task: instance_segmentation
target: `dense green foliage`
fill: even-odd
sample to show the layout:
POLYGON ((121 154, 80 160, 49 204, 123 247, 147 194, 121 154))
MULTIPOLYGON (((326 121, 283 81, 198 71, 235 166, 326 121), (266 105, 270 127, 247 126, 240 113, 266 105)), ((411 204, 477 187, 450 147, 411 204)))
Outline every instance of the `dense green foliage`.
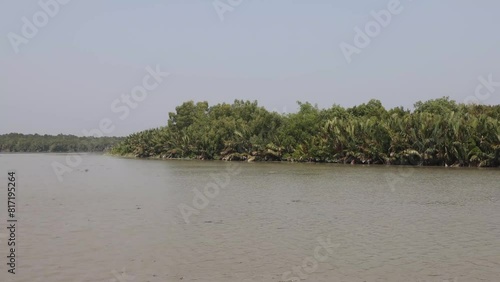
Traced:
POLYGON ((187 102, 177 107, 175 113, 170 113, 168 123, 165 127, 147 130, 130 135, 122 142, 113 148, 112 153, 140 157, 213 159, 234 160, 275 160, 348 163, 360 163, 467 166, 500 166, 500 106, 470 105, 459 104, 447 98, 439 99, 416 103, 413 111, 405 110, 401 107, 387 110, 382 105, 380 101, 372 100, 367 103, 347 109, 336 105, 326 109, 321 109, 308 103, 299 103, 300 109, 297 113, 283 115, 268 111, 254 102, 236 100, 233 104, 220 104, 209 107, 207 102, 187 102))
POLYGON ((79 137, 72 135, 64 135, 60 134, 56 136, 49 135, 27 134, 9 133, 11 134, 0 135, 0 152, 104 152, 123 139, 119 137, 79 137))

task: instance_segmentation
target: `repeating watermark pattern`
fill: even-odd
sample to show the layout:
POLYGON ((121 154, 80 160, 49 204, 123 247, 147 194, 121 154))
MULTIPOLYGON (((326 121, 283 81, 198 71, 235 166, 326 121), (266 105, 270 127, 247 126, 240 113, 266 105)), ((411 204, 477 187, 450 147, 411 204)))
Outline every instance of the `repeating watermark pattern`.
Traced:
POLYGON ((365 24, 363 29, 357 26, 353 29, 355 33, 352 44, 345 42, 341 42, 339 46, 348 64, 352 63, 352 56, 355 54, 359 54, 372 43, 372 39, 380 35, 383 29, 388 27, 394 16, 401 14, 404 8, 400 1, 401 0, 390 0, 385 8, 377 12, 372 10, 370 13, 373 19, 365 24))
MULTIPOLYGON (((398 165, 396 169, 397 169, 397 172, 385 172, 385 178, 391 190, 391 192, 395 192, 397 186, 403 183, 410 177, 415 173, 415 168, 412 166, 402 166, 398 165)), ((414 165, 418 165, 416 164, 411 164, 414 165)))
POLYGON ((70 2, 70 0, 40 0, 38 3, 40 10, 37 11, 32 15, 31 20, 26 17, 21 17, 22 24, 20 35, 14 32, 9 32, 7 36, 12 47, 15 53, 18 54, 20 50, 19 51, 20 44, 28 44, 30 40, 34 38, 38 33, 40 29, 46 26, 49 22, 50 18, 54 18, 60 11, 62 6, 64 6, 70 2))
MULTIPOLYGON (((149 93, 159 87, 163 80, 168 77, 170 73, 161 71, 159 65, 156 65, 155 70, 148 65, 145 69, 147 73, 142 79, 142 84, 136 86, 131 89, 130 94, 121 94, 120 98, 113 100, 110 106, 112 113, 117 114, 120 120, 124 120, 129 117, 131 110, 136 109, 140 103, 144 101, 148 97, 149 93)), ((85 129, 81 132, 86 136, 102 137, 106 134, 111 134, 116 128, 116 127, 112 119, 106 117, 100 120, 97 128, 87 130, 85 129)))
POLYGON ((111 272, 114 277, 109 280, 109 282, 122 282, 133 281, 135 280, 135 276, 128 275, 126 272, 125 266, 122 270, 123 271, 117 272, 119 271, 114 270, 111 272))
MULTIPOLYGON (((479 84, 475 87, 474 95, 470 95, 465 98, 464 103, 467 104, 479 104, 490 98, 492 94, 496 92, 496 88, 500 87, 500 81, 494 81, 493 74, 490 73, 486 78, 483 76, 478 77, 479 84)), ((419 165, 419 162, 413 158, 410 158, 410 166, 397 166, 397 172, 386 172, 385 175, 386 180, 392 192, 395 191, 397 186, 405 182, 407 178, 411 177, 415 173, 415 169, 413 166, 419 165)))
POLYGON ((53 161, 51 164, 53 170, 59 182, 63 182, 63 175, 67 173, 69 173, 73 171, 83 162, 83 158, 78 154, 70 154, 72 155, 67 155, 65 159, 65 164, 61 163, 57 161, 53 161))
POLYGON ((479 83, 476 87, 474 93, 474 95, 470 95, 465 98, 464 103, 467 104, 480 104, 491 97, 491 96, 494 92, 495 94, 496 88, 500 87, 500 82, 497 82, 493 81, 493 74, 490 73, 486 79, 482 76, 478 76, 479 83))
POLYGON ((236 7, 238 7, 244 1, 242 0, 214 0, 212 3, 213 6, 221 22, 223 22, 225 18, 224 17, 225 13, 234 11, 236 7))
POLYGON ((304 259, 301 266, 296 266, 292 267, 292 271, 283 272, 282 276, 281 281, 286 282, 298 281, 307 279, 311 274, 317 271, 319 267, 319 263, 323 263, 329 260, 334 254, 335 249, 341 245, 339 244, 333 244, 331 240, 331 235, 329 235, 327 239, 323 241, 323 238, 319 237, 316 239, 319 245, 315 247, 313 256, 309 256, 304 259), (298 275, 292 277, 293 274, 298 275))
POLYGON ((236 163, 232 163, 227 167, 225 172, 222 172, 217 175, 213 174, 210 175, 213 181, 207 183, 203 189, 203 192, 196 188, 193 189, 194 195, 192 202, 192 207, 187 204, 183 203, 178 205, 179 210, 186 224, 190 224, 190 217, 193 215, 199 215, 201 210, 205 209, 209 204, 211 199, 213 199, 219 195, 220 190, 228 186, 234 176, 241 174, 241 169, 240 164, 236 163))
MULTIPOLYGON (((142 79, 142 84, 136 86, 132 88, 129 94, 123 94, 118 98, 112 101, 110 108, 112 112, 117 115, 119 120, 124 120, 129 116, 131 111, 139 106, 139 103, 144 101, 148 97, 149 93, 155 90, 171 73, 161 71, 159 65, 156 65, 154 69, 150 66, 145 67, 147 74, 142 79)), ((82 164, 83 160, 80 154, 66 156, 65 164, 56 161, 52 162, 52 168, 60 183, 63 181, 63 175, 73 171, 82 164)), ((113 132, 116 128, 115 122, 110 118, 106 117, 99 120, 98 127, 89 130, 85 129, 82 130, 83 135, 86 136, 102 137, 113 132)))

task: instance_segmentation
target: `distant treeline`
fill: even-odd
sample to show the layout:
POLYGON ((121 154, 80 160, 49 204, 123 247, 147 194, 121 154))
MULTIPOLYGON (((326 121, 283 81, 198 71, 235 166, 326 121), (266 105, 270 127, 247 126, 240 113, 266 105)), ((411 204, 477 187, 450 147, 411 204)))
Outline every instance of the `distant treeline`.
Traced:
POLYGON ((79 137, 72 135, 64 135, 60 134, 55 136, 53 135, 25 134, 11 133, 10 134, 0 135, 0 152, 103 152, 109 150, 114 145, 124 139, 123 137, 79 137))
POLYGON ((176 108, 176 113, 170 113, 168 122, 166 126, 132 134, 112 149, 112 153, 137 157, 206 159, 321 162, 367 164, 388 164, 454 166, 485 166, 495 167, 500 165, 500 106, 472 105, 458 104, 446 97, 415 104, 412 111, 399 107, 386 110, 378 99, 347 109, 337 105, 322 110, 308 103, 299 103, 300 109, 297 113, 283 114, 268 111, 254 102, 236 100, 233 104, 218 104, 210 107, 207 102, 186 102, 176 108))

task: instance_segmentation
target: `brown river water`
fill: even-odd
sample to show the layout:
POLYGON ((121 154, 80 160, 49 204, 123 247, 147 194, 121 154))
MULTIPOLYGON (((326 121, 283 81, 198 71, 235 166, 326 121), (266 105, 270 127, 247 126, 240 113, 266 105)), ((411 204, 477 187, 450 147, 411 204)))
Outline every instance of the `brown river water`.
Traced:
POLYGON ((286 163, 234 163, 218 161, 168 161, 127 159, 83 153, 81 163, 73 162, 75 155, 55 154, 1 154, 0 160, 0 281, 69 282, 100 281, 106 282, 203 281, 424 281, 438 282, 500 281, 500 169, 364 166, 286 163), (8 273, 7 214, 7 171, 16 169, 16 275, 8 273), (60 180, 53 168, 58 168, 60 180))

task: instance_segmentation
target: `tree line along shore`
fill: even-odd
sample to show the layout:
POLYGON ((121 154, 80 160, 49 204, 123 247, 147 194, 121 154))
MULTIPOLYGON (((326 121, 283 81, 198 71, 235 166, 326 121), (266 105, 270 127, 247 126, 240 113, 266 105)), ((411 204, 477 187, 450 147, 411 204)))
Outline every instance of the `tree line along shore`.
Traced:
POLYGON ((124 139, 123 137, 80 137, 72 135, 62 135, 64 134, 54 135, 24 134, 15 133, 0 135, 0 152, 49 152, 56 153, 79 152, 105 152, 109 150, 116 144, 124 139))
POLYGON ((211 106, 206 102, 185 102, 169 114, 169 118, 165 126, 131 134, 113 147, 110 152, 115 155, 143 158, 183 158, 207 160, 248 161, 279 161, 406 165, 496 167, 500 166, 500 105, 465 105, 445 97, 438 99, 415 103, 413 111, 399 107, 386 110, 380 101, 374 100, 347 109, 336 104, 323 110, 309 103, 298 102, 299 109, 297 113, 282 114, 266 110, 255 101, 236 100, 231 104, 223 103, 211 106))

